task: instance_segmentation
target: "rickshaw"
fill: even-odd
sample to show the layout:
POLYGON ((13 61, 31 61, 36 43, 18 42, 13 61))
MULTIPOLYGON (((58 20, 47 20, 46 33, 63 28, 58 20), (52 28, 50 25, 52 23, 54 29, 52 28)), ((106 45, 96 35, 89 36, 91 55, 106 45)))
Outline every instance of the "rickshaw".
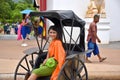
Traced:
MULTIPOLYGON (((85 51, 85 44, 84 40, 85 36, 85 30, 84 25, 85 27, 85 21, 80 18, 71 10, 48 10, 50 11, 32 12, 29 14, 31 18, 34 17, 40 17, 44 18, 44 19, 47 24, 48 19, 49 20, 55 25, 60 28, 61 34, 62 34, 63 42, 63 46, 66 52, 66 56, 67 55, 65 63, 64 63, 60 72, 58 76, 58 80, 88 80, 88 73, 86 67, 84 63, 84 57, 87 52, 90 52, 90 49, 89 51, 85 51)), ((19 62, 16 68, 14 76, 14 80, 24 80, 26 76, 30 75, 32 70, 39 67, 40 63, 44 62, 43 61, 46 57, 48 47, 49 43, 49 39, 46 35, 46 38, 42 36, 40 41, 39 39, 38 41, 38 37, 36 34, 35 37, 38 47, 36 48, 31 48, 24 51, 25 55, 24 56, 19 62)), ((41 77, 36 80, 50 80, 50 76, 44 76, 46 77, 41 77)), ((34 30, 34 26, 33 24, 33 28, 34 30)))

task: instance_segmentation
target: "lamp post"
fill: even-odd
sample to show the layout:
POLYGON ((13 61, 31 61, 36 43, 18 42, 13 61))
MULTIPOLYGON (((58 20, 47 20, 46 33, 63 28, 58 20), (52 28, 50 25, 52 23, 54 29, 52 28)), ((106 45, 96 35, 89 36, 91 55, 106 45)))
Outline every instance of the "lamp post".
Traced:
POLYGON ((45 11, 46 9, 46 0, 40 0, 40 11, 45 11))
MULTIPOLYGON (((40 9, 39 7, 40 11, 46 11, 46 0, 40 0, 40 9)), ((44 20, 43 25, 43 36, 45 39, 46 35, 46 20, 44 20)))

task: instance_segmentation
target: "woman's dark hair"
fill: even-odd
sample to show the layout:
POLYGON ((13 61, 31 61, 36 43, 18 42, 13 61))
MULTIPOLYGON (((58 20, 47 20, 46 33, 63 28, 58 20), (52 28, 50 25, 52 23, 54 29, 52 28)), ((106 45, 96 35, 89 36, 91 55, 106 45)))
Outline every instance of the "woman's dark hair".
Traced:
POLYGON ((25 19, 26 14, 24 14, 23 13, 22 18, 25 19))
POLYGON ((48 34, 51 29, 57 32, 57 38, 55 38, 62 41, 62 28, 59 26, 57 26, 53 25, 52 27, 51 25, 48 31, 48 34))

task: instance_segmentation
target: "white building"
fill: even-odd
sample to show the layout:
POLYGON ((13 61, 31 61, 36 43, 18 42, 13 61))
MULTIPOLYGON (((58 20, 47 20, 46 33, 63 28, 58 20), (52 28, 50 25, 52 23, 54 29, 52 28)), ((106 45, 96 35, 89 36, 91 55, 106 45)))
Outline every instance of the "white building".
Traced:
MULTIPOLYGON (((105 0, 105 4, 106 18, 102 19, 100 19, 100 21, 98 25, 98 35, 101 39, 103 44, 105 43, 109 43, 111 41, 120 41, 120 23, 119 25, 120 21, 119 22, 120 16, 119 17, 120 12, 120 0, 105 0)), ((92 17, 91 19, 85 18, 85 15, 87 10, 88 4, 91 1, 89 0, 46 0, 46 10, 73 10, 78 16, 86 21, 86 27, 85 25, 86 30, 86 34, 87 36, 87 31, 89 24, 92 20, 92 17)))

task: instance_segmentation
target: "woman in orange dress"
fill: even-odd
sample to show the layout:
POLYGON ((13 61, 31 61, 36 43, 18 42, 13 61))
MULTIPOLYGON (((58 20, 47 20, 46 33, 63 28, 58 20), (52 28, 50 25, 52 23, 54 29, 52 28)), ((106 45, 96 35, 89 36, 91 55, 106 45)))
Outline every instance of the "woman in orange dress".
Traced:
POLYGON ((54 58, 54 59, 57 63, 54 69, 52 69, 52 73, 44 75, 46 74, 43 75, 45 76, 51 75, 51 76, 50 80, 57 80, 58 76, 59 73, 61 69, 63 64, 64 64, 65 60, 66 54, 63 47, 62 42, 62 36, 61 38, 62 33, 61 33, 59 28, 56 26, 51 26, 48 31, 49 35, 52 39, 52 40, 49 47, 47 56, 43 63, 41 64, 43 65, 41 68, 41 65, 35 72, 34 69, 31 75, 28 79, 29 80, 36 80, 38 76, 39 77, 40 77, 44 74, 42 73, 49 71, 47 70, 51 68, 46 68, 46 70, 41 69, 43 68, 42 67, 44 67, 44 69, 45 69, 46 65, 45 65, 48 59, 52 57, 54 58))

